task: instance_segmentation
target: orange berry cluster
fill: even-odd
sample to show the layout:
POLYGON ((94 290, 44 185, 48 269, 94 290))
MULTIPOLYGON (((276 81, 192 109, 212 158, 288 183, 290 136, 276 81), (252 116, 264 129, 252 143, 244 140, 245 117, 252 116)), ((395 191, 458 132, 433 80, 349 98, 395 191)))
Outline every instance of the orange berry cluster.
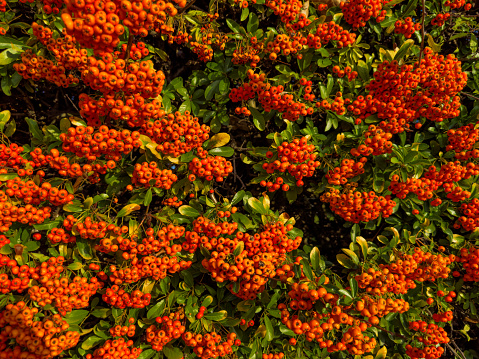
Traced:
POLYGON ((357 176, 364 173, 364 165, 367 161, 367 157, 363 157, 357 162, 352 159, 342 159, 340 167, 336 167, 328 172, 325 176, 329 184, 339 185, 343 185, 347 183, 349 179, 357 176))
MULTIPOLYGON (((197 152, 198 157, 196 157, 189 163, 188 168, 194 175, 199 177, 204 178, 208 181, 212 181, 213 179, 218 182, 222 182, 233 170, 231 162, 226 160, 223 156, 209 156, 206 150, 204 150, 200 147, 198 147, 197 152)), ((194 177, 190 176, 190 180, 194 180, 194 177)))
MULTIPOLYGON (((0 12, 6 12, 6 8, 7 4, 6 0, 0 0, 0 12)), ((0 29, 0 33, 1 35, 5 35, 6 33, 5 29, 3 27, 0 29)))
POLYGON ((162 202, 162 203, 164 206, 168 206, 176 208, 180 207, 183 203, 184 202, 180 200, 179 201, 177 196, 176 196, 169 198, 165 198, 162 202))
MULTIPOLYGON (((161 1, 133 2, 127 0, 121 2, 120 9, 118 13, 123 22, 124 25, 128 27, 133 34, 138 36, 145 37, 148 35, 148 31, 155 29, 166 22, 167 15, 173 17, 179 12, 173 3, 169 1, 161 1)), ((183 8, 186 4, 186 0, 173 0, 177 7, 183 8)))
POLYGON ((0 232, 7 232, 13 223, 18 222, 27 225, 41 224, 51 216, 51 207, 47 206, 39 208, 35 207, 28 203, 25 207, 13 205, 12 203, 8 202, 0 202, 0 232))
POLYGON ((413 193, 417 195, 419 200, 424 201, 428 200, 432 198, 435 191, 440 187, 441 183, 439 183, 435 180, 427 179, 429 178, 424 179, 408 178, 406 183, 399 181, 399 175, 394 175, 392 178, 391 183, 388 189, 399 198, 402 199, 406 198, 408 193, 413 193))
POLYGON ((112 223, 108 225, 106 222, 102 221, 98 222, 94 222, 90 216, 85 217, 82 222, 78 222, 76 218, 69 214, 63 222, 63 226, 69 231, 75 229, 79 234, 82 238, 91 239, 103 238, 107 237, 107 232, 113 232, 113 234, 118 235, 123 234, 128 232, 128 227, 126 226, 119 227, 112 223))
POLYGON ((75 243, 76 241, 76 237, 71 235, 68 233, 62 228, 53 228, 48 234, 47 236, 48 240, 52 243, 64 243, 66 244, 71 243, 75 243))
POLYGON ((7 167, 11 167, 15 169, 19 169, 19 165, 24 165, 27 161, 19 155, 25 150, 22 146, 18 146, 17 144, 13 143, 8 146, 2 143, 0 146, 0 168, 4 169, 7 167))
MULTIPOLYGON (((452 9, 457 9, 463 6, 468 5, 472 5, 470 4, 466 4, 466 1, 464 0, 455 0, 449 1, 451 0, 446 0, 446 3, 445 1, 444 6, 449 7, 452 9)), ((466 11, 468 10, 467 8, 466 11)))
POLYGON ((153 228, 149 228, 145 231, 146 237, 143 238, 141 243, 137 247, 137 253, 141 255, 147 255, 158 252, 163 249, 168 255, 172 256, 181 251, 182 247, 178 244, 172 244, 172 240, 173 241, 182 237, 185 232, 185 228, 181 226, 174 226, 172 223, 164 227, 159 228, 156 234, 157 239, 155 239, 154 234, 155 234, 153 228))
POLYGON ((424 50, 425 57, 411 66, 406 64, 399 66, 397 61, 386 61, 379 65, 377 70, 374 74, 374 79, 366 86, 370 96, 357 105, 353 102, 352 107, 347 109, 354 112, 361 120, 377 112, 378 118, 387 119, 390 124, 392 119, 399 121, 401 126, 420 117, 424 117, 433 121, 440 122, 448 118, 459 116, 460 99, 457 95, 464 87, 467 81, 467 74, 462 71, 460 62, 451 54, 445 57, 434 53, 429 47, 424 50))
POLYGON ((120 119, 125 120, 129 127, 135 127, 142 126, 146 120, 153 118, 157 118, 161 112, 161 102, 155 98, 150 102, 146 102, 142 96, 138 95, 125 96, 125 101, 119 98, 113 93, 107 94, 103 97, 96 100, 83 93, 79 97, 79 106, 81 116, 86 119, 89 126, 98 127, 102 125, 102 121, 99 117, 109 117, 116 120, 120 119))
POLYGON ((132 184, 138 186, 142 186, 146 188, 153 187, 169 190, 173 184, 179 178, 170 170, 165 169, 161 170, 157 167, 159 165, 154 161, 150 162, 144 162, 140 165, 139 163, 135 164, 132 179, 132 184))
MULTIPOLYGON (((88 68, 82 72, 82 80, 94 90, 98 90, 105 94, 117 93, 123 91, 125 95, 132 95, 136 97, 141 97, 144 99, 157 97, 161 92, 164 84, 165 76, 161 70, 156 71, 149 61, 144 61, 127 64, 123 59, 114 59, 112 54, 107 53, 99 60, 92 56, 88 58, 88 68)), ((123 107, 121 112, 126 112, 123 107)))
POLYGON ((337 42, 335 47, 342 48, 354 43, 356 40, 356 34, 344 29, 333 21, 325 22, 326 23, 319 24, 316 30, 316 34, 321 38, 322 45, 326 45, 331 40, 337 42))
POLYGON ((440 13, 438 14, 437 14, 431 22, 431 24, 435 26, 439 26, 439 27, 444 25, 446 21, 450 18, 450 13, 443 13, 445 14, 440 13))
MULTIPOLYGON (((138 42, 137 44, 133 43, 130 49, 129 56, 129 58, 134 60, 137 61, 149 55, 149 51, 144 42, 138 42)), ((126 57, 127 44, 122 44, 121 48, 121 52, 116 52, 115 54, 119 57, 121 57, 124 53, 126 57)))
POLYGON ((443 184, 444 189, 447 194, 447 198, 452 200, 454 202, 460 202, 470 198, 471 194, 469 191, 463 189, 459 186, 457 186, 451 183, 447 182, 443 184))
POLYGON ((453 313, 451 310, 440 313, 434 313, 432 316, 434 321, 437 322, 445 322, 452 321, 453 317, 454 319, 453 313))
POLYGON ((133 252, 135 257, 131 260, 131 268, 127 267, 119 270, 114 266, 110 266, 111 275, 109 277, 103 272, 98 273, 101 280, 109 280, 117 285, 121 285, 123 283, 131 283, 136 282, 143 278, 151 277, 155 280, 159 280, 165 278, 168 273, 172 274, 188 268, 191 266, 192 262, 180 260, 175 256, 165 256, 161 257, 151 256, 146 256, 139 260, 133 252))
POLYGON ((313 113, 314 109, 311 107, 307 109, 305 103, 295 102, 292 94, 283 94, 284 89, 283 86, 273 86, 269 83, 264 82, 265 78, 265 74, 255 74, 253 70, 249 69, 247 73, 250 80, 248 83, 244 83, 241 87, 232 89, 229 95, 229 97, 233 102, 246 101, 258 95, 258 100, 265 111, 268 112, 275 110, 282 113, 282 118, 292 121, 296 121, 301 115, 305 116, 313 113))
POLYGON ((158 351, 158 352, 162 351, 164 346, 168 344, 172 340, 180 338, 185 332, 186 327, 182 324, 181 319, 184 319, 184 313, 177 312, 175 313, 171 313, 170 316, 158 317, 156 318, 156 322, 161 325, 158 327, 155 325, 150 325, 146 330, 146 341, 152 345, 152 349, 158 351))
POLYGON ((471 202, 461 204, 461 210, 463 215, 458 218, 454 224, 452 228, 458 229, 462 227, 467 231, 472 231, 479 227, 479 200, 475 197, 471 202))
POLYGON ((69 35, 74 36, 77 42, 84 48, 93 48, 94 54, 100 56, 106 53, 113 53, 115 48, 120 42, 120 37, 125 30, 117 13, 117 5, 114 1, 102 2, 96 6, 92 3, 88 3, 81 0, 74 0, 72 1, 65 1, 66 8, 62 12, 61 17, 65 25, 65 32, 69 35))
POLYGON ((387 10, 383 10, 383 6, 390 1, 387 0, 349 0, 345 2, 340 2, 340 7, 344 15, 344 19, 348 24, 352 25, 354 30, 358 29, 360 27, 364 27, 371 17, 375 17, 378 24, 385 19, 386 11, 387 10))
POLYGON ((228 254, 233 251, 238 243, 237 237, 232 239, 220 237, 222 235, 231 235, 238 229, 238 224, 235 222, 230 223, 226 221, 219 223, 215 223, 204 217, 201 216, 194 220, 192 231, 187 231, 185 234, 185 240, 182 244, 182 249, 190 253, 194 253, 200 245, 211 251, 213 249, 217 250, 217 246, 221 246, 218 251, 228 254))
POLYGON ((421 30, 422 26, 420 23, 414 23, 410 17, 405 18, 407 19, 402 20, 398 20, 395 22, 395 26, 394 31, 396 34, 403 34, 408 40, 413 35, 415 31, 417 31, 421 30))
POLYGON ((471 158, 479 158, 479 150, 473 148, 475 144, 479 138, 479 130, 474 128, 476 126, 473 124, 469 124, 456 129, 451 129, 447 131, 448 139, 448 144, 446 147, 446 151, 455 150, 455 158, 459 160, 467 160, 471 158))
POLYGON ((300 0, 266 0, 265 6, 274 11, 274 15, 279 15, 282 22, 286 24, 293 22, 298 16, 300 12, 303 5, 300 0))
POLYGON ((170 155, 174 157, 178 157, 202 145, 209 137, 210 127, 204 124, 200 124, 197 117, 193 117, 187 110, 183 116, 178 110, 174 113, 166 114, 163 112, 160 113, 160 118, 155 121, 150 121, 143 124, 141 132, 149 137, 158 144, 156 150, 166 155, 170 155))
MULTIPOLYGON (((72 202, 74 198, 74 194, 69 194, 66 190, 62 189, 60 191, 57 187, 53 187, 49 182, 44 182, 38 187, 33 180, 23 180, 19 177, 15 177, 14 179, 8 180, 4 183, 6 190, 0 190, 0 202, 6 202, 8 198, 15 197, 22 200, 26 204, 38 205, 42 202, 48 200, 53 206, 60 206, 72 202)), ((0 188, 4 186, 0 186, 0 188)))
POLYGON ((15 63, 13 66, 16 71, 25 79, 30 79, 37 81, 44 79, 57 85, 65 88, 73 84, 79 83, 79 79, 70 73, 67 76, 65 67, 61 65, 55 64, 50 60, 45 58, 45 57, 34 54, 30 48, 21 54, 22 63, 15 63))
POLYGON ((62 316, 63 316, 75 309, 84 308, 89 306, 90 297, 94 295, 103 285, 96 278, 92 278, 89 283, 87 278, 76 276, 72 281, 67 277, 52 279, 46 281, 42 281, 43 285, 39 286, 36 285, 29 288, 28 292, 31 300, 43 307, 50 304, 54 306, 62 316))
POLYGON ((64 4, 65 3, 61 0, 43 0, 41 1, 43 4, 43 11, 47 14, 52 14, 50 13, 59 14, 60 10, 60 9, 64 4))
POLYGON ((316 102, 316 107, 320 108, 321 107, 327 110, 330 110, 334 112, 338 115, 342 115, 346 113, 345 102, 345 101, 342 97, 341 91, 340 93, 339 91, 331 104, 327 99, 320 101, 316 102))
POLYGON ((403 313, 407 312, 410 308, 409 303, 403 299, 382 298, 373 298, 369 296, 366 296, 356 303, 356 310, 360 311, 362 316, 368 317, 370 321, 374 321, 374 316, 381 318, 391 313, 403 313))
POLYGON ((246 116, 250 116, 251 115, 251 111, 246 107, 236 107, 235 109, 235 113, 238 115, 242 114, 246 116))
POLYGON ((336 73, 339 78, 344 78, 342 77, 347 76, 349 82, 355 79, 358 75, 359 74, 355 71, 352 71, 352 68, 349 66, 347 66, 343 69, 345 70, 341 70, 339 66, 336 65, 335 67, 334 65, 332 70, 335 75, 336 73))
MULTIPOLYGON (((461 263, 466 272, 463 276, 464 281, 469 282, 473 281, 474 282, 479 282, 479 248, 472 247, 468 249, 466 248, 461 248, 460 253, 456 258, 456 262, 461 263)), ((460 273, 457 273, 457 276, 460 276, 460 273)), ((479 203, 479 199, 477 202, 479 203)))
POLYGON ((298 56, 298 52, 303 49, 303 45, 300 41, 302 37, 301 35, 291 36, 284 34, 280 34, 275 36, 274 40, 269 42, 266 44, 265 53, 269 53, 269 59, 275 61, 280 54, 286 56, 293 55, 298 56))
POLYGON ((263 359, 283 359, 284 357, 284 353, 282 352, 278 353, 263 353, 262 358, 263 359))
POLYGON ((112 337, 118 337, 125 336, 132 337, 135 335, 136 327, 134 324, 135 323, 135 319, 133 318, 128 319, 129 326, 124 325, 124 326, 119 325, 113 326, 115 327, 110 328, 109 332, 112 337))
POLYGON ((251 37, 248 46, 240 46, 235 49, 233 53, 232 63, 237 65, 241 65, 249 62, 249 66, 253 68, 257 66, 261 59, 259 56, 260 53, 263 52, 264 44, 263 42, 258 42, 256 37, 251 37))
MULTIPOLYGON (((4 267, 10 274, 4 273, 0 274, 0 293, 5 294, 16 291, 16 292, 21 293, 27 289, 28 289, 30 280, 32 278, 37 280, 36 270, 35 268, 31 268, 26 265, 18 266, 18 262, 6 255, 0 255, 0 267, 4 267)), ((5 236, 1 235, 0 238, 2 242, 2 247, 10 243, 10 242, 5 236)))
POLYGON ((118 357, 132 359, 137 359, 142 352, 142 348, 132 347, 134 341, 132 340, 125 341, 122 337, 114 340, 109 339, 99 348, 98 348, 91 354, 86 354, 85 359, 106 359, 118 357))
POLYGON ((121 161, 122 155, 128 155, 133 149, 141 146, 141 142, 139 139, 140 134, 136 130, 132 133, 128 130, 118 131, 114 129, 110 129, 106 126, 102 126, 95 132, 93 127, 89 126, 88 127, 79 126, 75 127, 70 127, 67 132, 60 135, 60 139, 63 143, 62 148, 65 152, 70 152, 81 158, 85 156, 88 161, 94 161, 103 154, 107 160, 121 161))
POLYGON ((341 195, 339 190, 335 189, 329 189, 331 190, 321 196, 321 200, 330 204, 331 210, 348 222, 358 223, 362 221, 366 222, 377 219, 381 214, 383 218, 388 218, 392 213, 393 209, 396 205, 396 201, 392 200, 390 195, 378 197, 374 191, 364 192, 349 190, 341 195))
MULTIPOLYGON (((392 137, 392 133, 385 130, 383 126, 381 126, 378 128, 374 125, 370 125, 367 131, 364 132, 363 137, 365 138, 364 143, 360 145, 356 148, 351 149, 350 153, 354 156, 358 156, 379 155, 392 152, 392 143, 390 140, 392 137)), ((403 132, 396 129, 391 132, 403 132)), ((384 125, 385 121, 381 124, 384 125)))
POLYGON ((143 293, 139 290, 134 290, 131 294, 122 289, 118 285, 114 285, 110 288, 107 288, 105 294, 102 295, 102 300, 112 306, 117 308, 122 309, 129 307, 138 308, 144 308, 150 304, 151 296, 149 293, 143 293))
POLYGON ((34 316, 38 313, 38 309, 28 307, 22 300, 15 304, 7 304, 5 308, 0 313, 0 348, 0 359, 15 358, 28 358, 49 359, 61 355, 61 353, 77 345, 80 338, 80 333, 76 331, 68 331, 70 325, 57 314, 50 317, 45 317, 41 320, 35 320, 34 316), (8 345, 11 340, 15 346, 13 349, 8 345))
POLYGON ((433 359, 438 358, 443 354, 444 348, 436 346, 439 344, 449 343, 450 339, 448 338, 447 333, 444 329, 432 323, 427 323, 423 321, 414 321, 409 323, 409 329, 413 331, 418 331, 425 334, 419 336, 417 340, 423 344, 423 349, 419 349, 418 347, 412 346, 410 344, 406 345, 406 354, 412 358, 410 359, 423 358, 429 358, 433 359))
MULTIPOLYGON (((284 142, 279 146, 277 148, 277 159, 269 163, 265 162, 262 167, 268 174, 272 174, 277 170, 282 173, 288 171, 291 175, 295 177, 297 186, 304 186, 303 177, 312 177, 316 168, 320 167, 320 162, 316 160, 315 146, 311 144, 308 144, 308 140, 305 136, 300 139, 296 138, 291 143, 284 142)), ((270 158, 273 157, 273 152, 269 151, 266 156, 270 158)))
POLYGON ((236 333, 229 333, 227 336, 227 340, 223 340, 221 336, 214 331, 204 334, 206 335, 198 334, 195 335, 190 332, 183 333, 182 338, 187 346, 193 347, 194 354, 203 359, 209 359, 227 356, 233 353, 232 346, 234 345, 241 346, 241 341, 236 338, 236 333))

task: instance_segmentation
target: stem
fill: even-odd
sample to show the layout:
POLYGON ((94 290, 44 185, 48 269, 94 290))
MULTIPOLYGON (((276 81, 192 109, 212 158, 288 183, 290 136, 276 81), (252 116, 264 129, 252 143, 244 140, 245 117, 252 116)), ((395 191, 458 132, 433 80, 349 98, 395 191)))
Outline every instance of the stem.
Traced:
POLYGON ((461 92, 461 94, 463 94, 467 96, 476 100, 479 100, 479 97, 477 97, 471 94, 465 92, 461 92))
POLYGON ((187 4, 184 8, 179 11, 178 10, 178 15, 181 14, 187 10, 194 4, 196 0, 193 0, 187 4))
POLYGON ((127 45, 125 57, 125 63, 127 62, 130 56, 130 51, 133 43, 134 35, 131 34, 131 32, 129 32, 128 42, 127 45))
POLYGON ((421 29, 421 47, 419 56, 419 60, 418 65, 420 66, 422 55, 424 49, 425 31, 425 19, 426 13, 425 4, 425 0, 421 0, 422 2, 422 10, 421 29))

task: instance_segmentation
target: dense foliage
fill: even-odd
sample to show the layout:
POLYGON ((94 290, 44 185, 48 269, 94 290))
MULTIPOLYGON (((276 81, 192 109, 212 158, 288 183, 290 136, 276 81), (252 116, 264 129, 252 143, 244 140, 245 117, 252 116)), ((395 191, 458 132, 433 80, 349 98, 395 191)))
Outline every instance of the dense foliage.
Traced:
POLYGON ((0 359, 47 359, 55 357, 96 359, 203 358, 287 359, 338 358, 478 358, 479 234, 479 54, 477 37, 479 4, 458 0, 328 0, 231 0, 225 1, 145 0, 0 0, 0 73, 2 89, 0 123, 0 359))

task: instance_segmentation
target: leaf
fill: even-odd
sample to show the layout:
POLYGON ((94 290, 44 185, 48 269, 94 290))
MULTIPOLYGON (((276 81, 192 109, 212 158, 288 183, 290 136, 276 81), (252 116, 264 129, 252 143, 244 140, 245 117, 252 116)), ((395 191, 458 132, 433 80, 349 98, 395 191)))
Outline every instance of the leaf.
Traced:
POLYGON ((75 310, 65 316, 64 319, 67 323, 71 325, 75 325, 79 324, 86 318, 90 311, 86 310, 75 310))
POLYGON ((439 53, 441 50, 441 45, 438 44, 434 42, 434 38, 429 34, 427 34, 427 42, 430 47, 435 53, 439 53))
POLYGON ((215 80, 206 88, 205 93, 205 98, 208 102, 209 101, 214 98, 215 93, 217 93, 219 89, 220 80, 215 80))
POLYGON ((15 46, 22 47, 30 48, 30 46, 27 46, 26 43, 16 39, 4 36, 0 36, 0 49, 11 49, 15 47, 15 46))
POLYGON ((240 25, 233 20, 231 19, 226 19, 227 26, 234 32, 236 33, 240 33, 241 28, 240 25))
POLYGON ((311 250, 310 254, 310 258, 312 267, 313 270, 318 271, 319 269, 320 256, 320 252, 318 248, 316 247, 315 247, 311 250))
POLYGON ((165 356, 169 359, 180 359, 184 356, 183 355, 182 351, 178 348, 176 347, 174 348, 169 344, 165 346, 162 351, 165 356))
POLYGON ((386 357, 387 351, 387 347, 385 346, 383 347, 377 352, 375 358, 373 359, 385 359, 386 357))
POLYGON ((145 195, 144 202, 143 202, 145 206, 147 206, 151 203, 152 199, 152 190, 151 188, 149 189, 148 190, 145 195))
POLYGON ((265 120, 263 115, 256 109, 250 106, 248 106, 248 107, 252 114, 253 118, 253 122, 255 126, 258 130, 263 131, 265 128, 265 120))
POLYGON ((402 15, 403 18, 407 17, 410 13, 416 9, 418 0, 414 0, 410 2, 409 2, 407 7, 402 15))
POLYGON ((349 279, 349 281, 351 289, 351 293, 353 297, 356 297, 356 295, 358 291, 358 283, 355 278, 354 279, 353 277, 349 279))
POLYGON ((74 263, 69 264, 67 268, 71 270, 78 270, 82 268, 83 268, 83 264, 79 262, 74 262, 74 263))
POLYGON ((241 17, 241 21, 247 20, 245 19, 248 18, 249 12, 249 8, 247 7, 242 9, 241 17))
POLYGON ((356 242, 360 245, 364 259, 365 260, 366 260, 368 251, 368 246, 367 242, 363 237, 359 236, 356 237, 356 242))
POLYGON ((274 337, 274 329, 270 319, 268 318, 270 317, 265 316, 264 319, 264 321, 266 329, 266 334, 265 338, 267 341, 271 341, 274 337))
POLYGON ((40 140, 38 141, 43 141, 43 137, 44 138, 43 134, 39 128, 38 123, 34 120, 29 118, 25 118, 26 121, 29 127, 30 131, 35 139, 40 140))
POLYGON ((11 114, 9 110, 5 110, 0 112, 0 132, 3 132, 5 126, 10 119, 11 118, 11 114))
POLYGON ((262 214, 266 214, 266 211, 263 206, 261 202, 257 199, 253 197, 250 197, 248 200, 248 204, 257 212, 262 214))
POLYGON ((213 298, 210 294, 209 296, 206 296, 203 300, 201 306, 207 307, 212 304, 213 300, 213 298))
POLYGON ((231 157, 234 153, 234 149, 230 147, 226 146, 224 147, 220 147, 209 150, 208 152, 210 155, 227 157, 231 157))
POLYGON ((151 349, 147 349, 143 351, 142 351, 140 355, 136 358, 139 359, 149 359, 156 355, 158 352, 155 350, 151 349))
POLYGON ((259 21, 257 16, 255 13, 251 12, 250 11, 249 18, 247 25, 247 30, 249 33, 253 33, 257 30, 259 25, 259 21))
POLYGON ((243 241, 239 241, 233 252, 233 256, 236 257, 242 253, 244 249, 244 243, 243 241))
POLYGON ((360 76, 363 81, 368 81, 370 78, 369 73, 369 69, 367 65, 363 60, 359 60, 357 64, 357 68, 359 76, 360 76))
POLYGON ((350 269, 354 268, 355 266, 355 265, 348 256, 347 256, 343 254, 337 254, 336 258, 339 263, 344 267, 350 269))
POLYGON ((308 261, 305 259, 301 259, 302 268, 303 272, 308 279, 312 281, 314 281, 314 276, 308 261))
POLYGON ((231 202, 231 205, 234 205, 240 202, 243 198, 245 194, 245 192, 244 190, 240 190, 240 191, 236 193, 231 202))
POLYGON ((88 260, 93 258, 92 251, 90 244, 85 238, 80 238, 82 237, 78 238, 76 243, 78 251, 81 257, 88 260))
POLYGON ((125 206, 118 212, 117 217, 118 218, 124 217, 124 216, 128 215, 134 211, 138 210, 142 207, 140 205, 136 204, 129 204, 125 206))
POLYGON ((359 260, 358 256, 354 252, 349 249, 343 248, 342 250, 352 259, 355 264, 359 264, 359 260))
POLYGON ((147 315, 147 319, 152 319, 160 316, 163 314, 166 304, 164 299, 157 303, 152 307, 148 310, 147 315))
POLYGON ((223 310, 218 312, 205 314, 204 317, 209 320, 214 321, 219 321, 226 318, 227 316, 227 311, 225 310, 223 310))
POLYGON ((398 60, 397 61, 403 58, 414 43, 414 40, 410 39, 409 39, 404 42, 396 53, 394 57, 394 60, 398 60))
POLYGON ((211 148, 221 147, 227 144, 230 140, 230 135, 226 133, 217 133, 209 139, 208 143, 208 147, 211 148))
POLYGON ((104 339, 96 336, 91 336, 86 339, 86 340, 82 342, 81 347, 83 349, 88 350, 96 346, 106 339, 104 339))

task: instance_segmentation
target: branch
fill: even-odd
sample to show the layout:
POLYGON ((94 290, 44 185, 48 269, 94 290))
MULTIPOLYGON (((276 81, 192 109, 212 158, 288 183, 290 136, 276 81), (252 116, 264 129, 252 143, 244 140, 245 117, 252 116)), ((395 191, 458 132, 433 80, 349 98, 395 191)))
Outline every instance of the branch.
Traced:
POLYGON ((177 15, 178 13, 178 15, 181 14, 187 10, 194 4, 196 0, 192 0, 192 1, 188 3, 185 7, 178 11, 177 15))
POLYGON ((479 97, 477 97, 471 94, 464 92, 460 92, 460 93, 476 100, 479 100, 479 97))
POLYGON ((422 10, 421 29, 421 45, 419 57, 419 61, 418 63, 420 67, 421 61, 421 60, 424 48, 425 34, 425 19, 426 13, 425 4, 425 0, 422 0, 422 10))
POLYGON ((130 56, 130 51, 133 43, 134 35, 131 34, 131 32, 129 32, 128 42, 126 50, 125 59, 125 63, 127 62, 130 56))

